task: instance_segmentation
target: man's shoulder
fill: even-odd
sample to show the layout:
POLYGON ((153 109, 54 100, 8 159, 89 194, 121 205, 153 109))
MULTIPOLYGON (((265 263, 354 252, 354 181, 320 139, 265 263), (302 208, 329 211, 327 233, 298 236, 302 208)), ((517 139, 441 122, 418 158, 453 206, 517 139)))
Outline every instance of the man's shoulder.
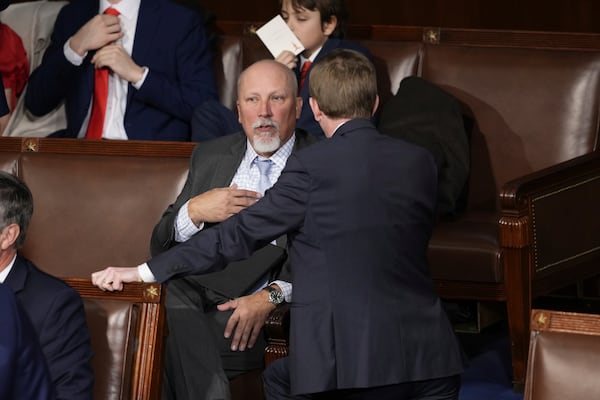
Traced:
POLYGON ((210 155, 211 154, 229 152, 237 146, 242 146, 245 151, 246 135, 242 132, 238 132, 201 142, 196 145, 194 149, 194 154, 210 155))
POLYGON ((192 1, 186 0, 150 0, 161 6, 160 7, 164 10, 168 10, 168 14, 162 15, 169 17, 179 19, 180 22, 187 20, 195 20, 204 23, 207 21, 207 15, 201 7, 192 1))
POLYGON ((40 269, 32 262, 24 257, 18 256, 13 268, 25 268, 27 272, 27 278, 25 282, 25 289, 35 289, 36 292, 45 294, 52 293, 69 293, 71 294, 76 291, 59 278, 48 273, 40 269))
POLYGON ((295 145, 295 149, 301 149, 312 144, 319 142, 322 139, 300 128, 296 128, 295 132, 296 140, 295 145))

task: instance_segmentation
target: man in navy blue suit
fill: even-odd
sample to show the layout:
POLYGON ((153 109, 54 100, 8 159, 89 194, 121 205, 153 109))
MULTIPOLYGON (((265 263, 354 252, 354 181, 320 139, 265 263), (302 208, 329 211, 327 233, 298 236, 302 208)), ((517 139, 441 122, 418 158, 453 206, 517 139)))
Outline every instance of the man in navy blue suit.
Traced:
POLYGON ((33 210, 32 194, 24 184, 11 174, 0 171, 0 282, 11 288, 21 306, 29 318, 36 332, 46 360, 54 388, 54 398, 62 400, 92 400, 93 378, 91 344, 82 301, 77 291, 58 279, 40 270, 29 261, 19 255, 17 250, 22 246, 33 210))
POLYGON ((190 141, 190 122, 193 111, 203 101, 217 99, 217 95, 211 53, 204 26, 205 19, 200 11, 168 0, 75 0, 61 9, 56 21, 50 44, 39 67, 34 70, 30 78, 26 94, 26 108, 34 115, 41 116, 53 110, 64 101, 67 117, 66 130, 51 134, 57 137, 85 137, 91 120, 94 88, 94 69, 108 68, 108 94, 101 137, 107 139, 129 139, 190 141), (104 12, 110 8, 117 11, 115 16, 104 12))
POLYGON ((0 284, 0 325, 2 329, 0 336, 0 382, 0 398, 6 400, 32 399, 39 400, 49 400, 54 399, 54 392, 43 354, 36 334, 29 320, 18 304, 12 290, 4 284, 0 284))
POLYGON ((220 269, 228 262, 246 257, 278 236, 287 233, 294 292, 291 304, 290 356, 270 365, 264 374, 267 397, 271 399, 422 399, 457 400, 463 364, 460 348, 428 272, 427 249, 434 222, 438 170, 431 154, 423 148, 379 133, 369 119, 378 106, 377 85, 374 66, 364 55, 352 50, 333 50, 313 67, 310 80, 311 108, 327 138, 291 155, 279 179, 261 200, 211 229, 204 230, 187 241, 139 266, 131 268, 110 267, 92 274, 93 283, 105 290, 120 290, 124 282, 156 280, 160 283, 178 277, 220 269))

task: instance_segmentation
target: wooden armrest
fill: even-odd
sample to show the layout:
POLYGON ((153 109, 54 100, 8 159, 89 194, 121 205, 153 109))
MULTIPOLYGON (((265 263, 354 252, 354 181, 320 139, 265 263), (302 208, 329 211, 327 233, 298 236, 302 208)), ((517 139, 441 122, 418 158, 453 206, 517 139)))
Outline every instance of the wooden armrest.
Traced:
POLYGON ((265 330, 267 338, 267 346, 265 350, 265 365, 268 365, 277 359, 285 357, 288 355, 289 342, 289 328, 290 322, 289 307, 290 307, 288 303, 282 303, 275 308, 268 317, 265 326, 265 330))
POLYGON ((503 187, 500 194, 501 209, 506 212, 522 209, 525 201, 530 197, 537 195, 551 194, 555 192, 570 188, 572 186, 600 179, 600 152, 586 154, 515 179, 506 183, 503 187))
POLYGON ((533 265, 534 276, 546 276, 556 271, 568 271, 570 266, 590 264, 587 272, 582 272, 581 277, 592 274, 598 269, 593 263, 600 258, 600 221, 597 216, 600 193, 600 152, 594 152, 533 173, 507 183, 501 193, 500 243, 503 248, 521 249, 526 250, 533 265))

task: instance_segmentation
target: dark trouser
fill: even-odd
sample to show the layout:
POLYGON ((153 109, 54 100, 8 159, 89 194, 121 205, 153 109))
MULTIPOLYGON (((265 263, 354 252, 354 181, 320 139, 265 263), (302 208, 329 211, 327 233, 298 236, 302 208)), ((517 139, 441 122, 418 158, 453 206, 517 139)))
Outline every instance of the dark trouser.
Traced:
POLYGON ((458 375, 442 378, 375 387, 355 389, 346 389, 306 395, 291 395, 290 390, 288 358, 283 358, 271 364, 264 372, 265 390, 267 400, 299 399, 322 400, 458 400, 460 385, 460 376, 458 375))
POLYGON ((195 283, 193 277, 188 277, 171 281, 167 286, 166 309, 168 332, 165 345, 164 375, 162 400, 226 400, 230 398, 229 387, 229 379, 243 372, 265 366, 263 355, 266 344, 262 335, 254 347, 243 352, 230 351, 230 339, 223 338, 223 333, 231 312, 223 312, 216 310, 216 304, 226 301, 226 298, 195 283))

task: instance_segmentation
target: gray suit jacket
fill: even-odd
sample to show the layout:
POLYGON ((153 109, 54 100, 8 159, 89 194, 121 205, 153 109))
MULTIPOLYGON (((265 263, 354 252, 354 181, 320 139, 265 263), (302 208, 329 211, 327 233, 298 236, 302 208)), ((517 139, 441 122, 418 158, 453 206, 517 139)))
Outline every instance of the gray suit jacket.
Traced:
MULTIPOLYGON (((242 160, 246 150, 247 142, 246 134, 240 132, 198 144, 191 157, 188 176, 184 187, 174 203, 167 208, 158 224, 154 228, 151 240, 151 248, 152 256, 156 256, 176 245, 174 225, 179 209, 191 198, 214 188, 225 187, 229 186, 242 160)), ((232 263, 231 268, 227 267, 223 271, 198 277, 204 286, 231 297, 242 294, 244 288, 252 287, 269 269, 268 265, 261 265, 262 268, 245 268, 236 263, 232 263)), ((314 136, 297 128, 293 152, 318 141, 314 136)), ((281 267, 281 259, 273 259, 272 267, 281 267)), ((278 277, 289 281, 289 271, 278 277)), ((271 271, 273 279, 278 276, 280 271, 271 271)), ((262 254, 263 260, 270 256, 262 254)))

